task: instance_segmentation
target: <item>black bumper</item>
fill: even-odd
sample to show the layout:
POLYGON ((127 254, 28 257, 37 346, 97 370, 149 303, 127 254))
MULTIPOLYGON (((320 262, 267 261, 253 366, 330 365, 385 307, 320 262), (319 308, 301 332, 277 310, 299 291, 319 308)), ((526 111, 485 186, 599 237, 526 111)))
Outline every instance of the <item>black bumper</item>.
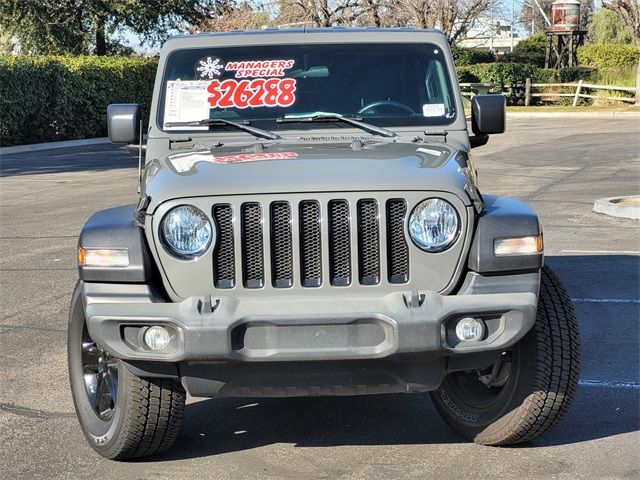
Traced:
POLYGON ((164 303, 145 285, 125 285, 84 283, 82 293, 89 332, 94 340, 113 355, 124 360, 138 375, 180 377, 192 395, 267 396, 333 395, 429 390, 436 388, 447 371, 489 366, 494 355, 520 340, 534 326, 539 282, 539 273, 519 275, 487 278, 471 273, 458 295, 443 296, 433 292, 398 292, 382 297, 355 297, 337 303, 330 298, 293 299, 285 303, 258 299, 240 302, 231 297, 220 297, 218 303, 202 298, 191 298, 179 303, 164 303), (460 343, 453 332, 456 320, 467 316, 482 318, 487 326, 486 338, 474 343, 460 343), (163 352, 154 352, 144 347, 141 340, 144 329, 152 325, 165 325, 173 334, 171 345, 163 352))

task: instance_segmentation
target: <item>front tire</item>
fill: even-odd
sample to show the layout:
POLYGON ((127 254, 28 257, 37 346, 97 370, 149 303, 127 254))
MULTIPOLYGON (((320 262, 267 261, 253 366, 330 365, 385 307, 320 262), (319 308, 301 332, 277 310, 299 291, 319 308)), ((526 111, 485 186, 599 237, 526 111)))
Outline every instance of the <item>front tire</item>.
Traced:
POLYGON ((545 433, 558 424, 568 409, 575 395, 579 376, 580 346, 577 321, 570 298, 558 278, 550 268, 545 266, 542 270, 541 286, 536 321, 532 330, 510 350, 503 353, 494 367, 481 371, 457 372, 448 375, 439 389, 431 394, 434 404, 445 422, 464 437, 480 444, 499 446, 515 444, 530 441, 545 433))
POLYGON ((171 380, 143 379, 130 372, 119 359, 113 358, 92 341, 88 333, 80 291, 81 286, 78 282, 73 295, 69 316, 67 350, 70 382, 76 413, 87 441, 96 452, 108 459, 125 460, 155 455, 168 449, 174 442, 181 428, 184 411, 186 394, 181 385, 171 380))

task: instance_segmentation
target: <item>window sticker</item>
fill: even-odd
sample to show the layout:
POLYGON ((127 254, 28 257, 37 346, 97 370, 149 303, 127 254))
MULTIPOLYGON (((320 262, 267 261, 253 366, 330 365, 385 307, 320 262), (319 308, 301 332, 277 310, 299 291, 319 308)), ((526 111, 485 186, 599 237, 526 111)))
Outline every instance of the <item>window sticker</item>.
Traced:
POLYGON ((251 80, 245 79, 240 81, 233 79, 211 81, 206 89, 209 93, 208 101, 210 108, 234 108, 243 109, 253 107, 287 107, 292 105, 295 101, 296 80, 289 78, 256 78, 251 80))
MULTIPOLYGON (((208 81, 185 81, 177 80, 167 82, 165 99, 164 120, 164 124, 171 122, 198 121, 209 118, 209 105, 207 101, 209 94, 207 90, 208 81)), ((188 127, 194 130, 208 130, 207 126, 199 127, 188 127)), ((164 130, 184 129, 186 127, 166 127, 165 125, 164 130)))
MULTIPOLYGON (((167 81, 166 87, 164 124, 171 122, 191 122, 210 118, 210 109, 274 107, 289 107, 295 103, 296 78, 285 78, 286 71, 294 66, 295 61, 291 59, 281 59, 225 62, 218 56, 207 56, 199 59, 194 66, 195 75, 199 80, 177 80, 167 81), (219 79, 226 72, 233 73, 235 78, 219 79)), ((164 127, 165 130, 209 130, 208 126, 187 127, 183 126, 164 127)))
POLYGON ((438 104, 423 104, 423 117, 436 117, 445 115, 445 105, 440 103, 438 104))
POLYGON ((291 59, 287 60, 268 60, 252 61, 228 62, 225 66, 225 71, 235 71, 235 78, 256 77, 281 77, 285 75, 285 70, 293 67, 295 61, 291 59))
POLYGON ((196 62, 195 68, 196 76, 202 78, 212 79, 221 76, 224 65, 224 62, 218 57, 212 56, 208 56, 200 59, 196 62))

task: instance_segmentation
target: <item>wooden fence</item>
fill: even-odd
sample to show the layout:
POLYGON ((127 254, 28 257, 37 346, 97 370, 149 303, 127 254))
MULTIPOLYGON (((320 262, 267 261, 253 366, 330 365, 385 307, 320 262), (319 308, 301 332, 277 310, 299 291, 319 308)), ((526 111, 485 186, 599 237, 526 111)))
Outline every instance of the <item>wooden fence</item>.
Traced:
MULTIPOLYGON (((524 87, 524 105, 529 107, 532 98, 552 99, 567 98, 573 98, 572 106, 577 106, 579 98, 592 99, 604 99, 608 100, 635 103, 635 97, 621 96, 603 96, 586 93, 585 92, 597 90, 625 92, 636 95, 636 88, 630 87, 590 84, 581 80, 576 83, 532 83, 531 79, 527 78, 524 87), (572 93, 566 92, 566 90, 570 88, 574 90, 572 93), (565 90, 565 92, 555 91, 553 90, 565 90), (547 90, 540 93, 539 89, 547 90)), ((494 83, 462 83, 458 84, 463 88, 463 95, 473 96, 475 94, 481 94, 491 92, 502 92, 502 85, 494 83)))

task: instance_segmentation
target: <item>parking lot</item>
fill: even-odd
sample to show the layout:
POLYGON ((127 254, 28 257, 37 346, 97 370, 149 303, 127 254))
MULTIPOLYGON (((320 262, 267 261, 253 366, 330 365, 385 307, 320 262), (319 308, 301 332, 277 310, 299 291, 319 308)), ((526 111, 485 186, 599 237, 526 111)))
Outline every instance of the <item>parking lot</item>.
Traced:
POLYGON ((544 230, 547 263, 556 270, 574 300, 582 334, 583 360, 578 397, 566 418, 549 436, 516 448, 494 448, 465 443, 442 423, 427 395, 278 399, 189 399, 184 430, 173 449, 163 456, 131 463, 110 462, 96 455, 84 440, 73 410, 66 369, 66 326, 69 302, 76 277, 75 246, 82 223, 96 210, 136 201, 137 160, 121 148, 107 145, 6 155, 0 159, 0 440, 0 478, 15 479, 51 478, 214 478, 219 479, 262 478, 318 479, 395 478, 640 478, 640 222, 592 213, 594 199, 619 195, 640 194, 640 120, 636 117, 534 118, 508 118, 508 132, 473 152, 482 191, 519 197, 529 202, 540 214, 544 230))

